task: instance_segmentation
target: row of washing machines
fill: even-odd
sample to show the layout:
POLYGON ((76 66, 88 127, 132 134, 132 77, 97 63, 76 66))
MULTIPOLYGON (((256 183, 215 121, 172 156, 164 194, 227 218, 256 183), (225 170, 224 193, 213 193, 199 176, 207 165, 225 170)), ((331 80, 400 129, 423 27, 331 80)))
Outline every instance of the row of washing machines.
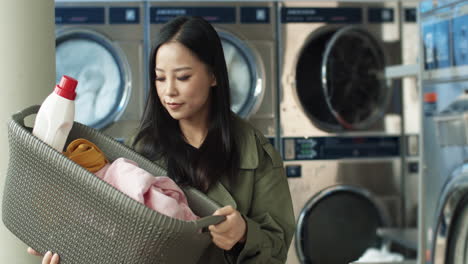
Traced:
POLYGON ((232 110, 248 120, 270 138, 283 156, 292 196, 298 225, 293 244, 290 249, 287 263, 342 264, 356 260, 368 247, 381 247, 385 242, 375 234, 378 227, 415 227, 417 220, 420 109, 418 85, 415 79, 397 81, 385 79, 385 67, 394 64, 415 64, 419 48, 419 29, 417 21, 417 1, 267 1, 96 1, 56 0, 55 18, 56 26, 56 59, 57 81, 64 73, 79 79, 76 121, 95 127, 118 139, 125 139, 135 131, 142 113, 148 85, 148 59, 151 43, 163 23, 178 15, 193 15, 202 16, 213 24, 221 37, 228 68, 233 101, 232 110))

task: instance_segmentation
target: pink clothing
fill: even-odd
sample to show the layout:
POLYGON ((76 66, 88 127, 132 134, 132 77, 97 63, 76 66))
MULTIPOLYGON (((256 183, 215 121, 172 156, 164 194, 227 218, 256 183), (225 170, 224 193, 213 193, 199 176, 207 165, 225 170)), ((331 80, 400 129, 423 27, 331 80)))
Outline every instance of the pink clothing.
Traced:
POLYGON ((173 180, 168 177, 162 176, 155 177, 146 171, 138 167, 138 164, 131 160, 123 158, 119 158, 110 164, 106 164, 104 167, 95 173, 99 178, 105 181, 132 198, 159 212, 168 216, 187 221, 197 220, 198 218, 189 207, 184 193, 176 184, 173 180))

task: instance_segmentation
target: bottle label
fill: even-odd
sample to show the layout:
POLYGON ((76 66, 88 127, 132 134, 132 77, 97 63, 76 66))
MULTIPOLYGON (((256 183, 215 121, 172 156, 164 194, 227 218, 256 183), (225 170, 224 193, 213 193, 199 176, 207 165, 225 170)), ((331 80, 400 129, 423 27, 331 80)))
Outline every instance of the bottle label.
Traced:
POLYGON ((434 115, 436 112, 437 106, 435 102, 425 102, 423 106, 424 115, 427 117, 429 117, 434 116, 434 115))

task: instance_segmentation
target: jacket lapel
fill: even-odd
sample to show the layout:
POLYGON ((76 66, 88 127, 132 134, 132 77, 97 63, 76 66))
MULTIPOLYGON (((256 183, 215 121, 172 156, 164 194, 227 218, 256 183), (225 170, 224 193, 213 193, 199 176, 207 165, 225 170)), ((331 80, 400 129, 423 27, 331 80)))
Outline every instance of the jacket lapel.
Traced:
POLYGON ((235 209, 237 209, 237 204, 230 193, 227 190, 221 183, 222 182, 218 181, 216 183, 211 186, 207 193, 207 196, 216 202, 222 207, 229 205, 230 205, 235 209))

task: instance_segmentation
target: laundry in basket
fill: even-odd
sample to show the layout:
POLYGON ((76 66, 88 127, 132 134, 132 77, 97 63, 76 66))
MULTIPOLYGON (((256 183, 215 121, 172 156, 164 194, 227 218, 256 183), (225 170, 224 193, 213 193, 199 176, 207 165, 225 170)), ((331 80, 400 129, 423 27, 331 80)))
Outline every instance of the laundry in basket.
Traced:
POLYGON ((110 184, 133 199, 162 214, 186 221, 197 220, 199 217, 195 215, 189 206, 185 194, 175 182, 170 178, 166 176, 155 176, 140 167, 133 161, 121 157, 110 163, 106 158, 104 153, 94 143, 82 138, 73 140, 68 146, 63 154, 76 163, 94 174, 99 178, 110 184))
MULTIPOLYGON (((205 227, 223 221, 225 216, 210 216, 219 206, 203 194, 192 188, 184 188, 191 209, 202 218, 195 221, 184 221, 165 216, 137 202, 95 176, 31 134, 31 130, 25 127, 23 119, 38 112, 39 106, 33 106, 14 115, 8 125, 8 136, 10 157, 3 196, 2 216, 5 226, 22 241, 40 253, 44 253, 49 250, 58 253, 61 258, 61 264, 118 263, 197 263, 204 250, 212 243, 209 233, 201 232, 205 227)), ((77 138, 84 138, 96 144, 106 155, 110 161, 123 156, 138 163, 140 167, 155 175, 167 175, 166 171, 129 148, 96 130, 75 122, 68 138, 68 143, 77 138)))

